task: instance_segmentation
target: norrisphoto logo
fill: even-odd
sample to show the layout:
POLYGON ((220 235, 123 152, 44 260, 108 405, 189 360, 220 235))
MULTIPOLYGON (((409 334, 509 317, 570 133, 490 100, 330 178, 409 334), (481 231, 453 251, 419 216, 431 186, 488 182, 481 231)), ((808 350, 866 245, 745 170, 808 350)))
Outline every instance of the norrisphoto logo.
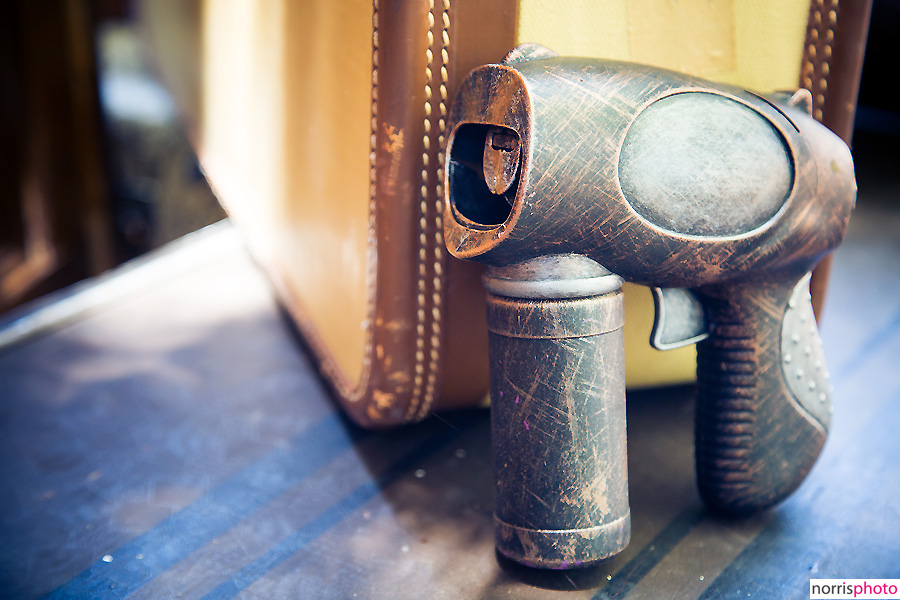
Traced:
POLYGON ((853 598, 864 599, 900 599, 900 579, 810 579, 810 599, 849 599, 853 598))

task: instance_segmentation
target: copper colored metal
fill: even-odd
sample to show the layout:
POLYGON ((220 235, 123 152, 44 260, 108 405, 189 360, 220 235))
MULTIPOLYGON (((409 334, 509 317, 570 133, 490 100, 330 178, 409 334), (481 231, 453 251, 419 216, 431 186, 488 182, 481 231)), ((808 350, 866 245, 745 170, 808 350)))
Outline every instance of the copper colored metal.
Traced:
MULTIPOLYGON (((809 116, 799 96, 792 102, 655 68, 619 62, 560 57, 541 47, 528 46, 515 49, 503 64, 478 67, 465 79, 452 110, 444 216, 446 244, 453 255, 493 266, 492 277, 511 268, 558 290, 557 300, 511 301, 512 321, 543 329, 542 339, 555 339, 551 347, 512 351, 491 339, 492 416, 498 424, 517 421, 523 397, 566 425, 544 438, 495 426, 495 474, 497 481, 498 549, 524 563, 550 567, 572 566, 569 533, 616 520, 626 512, 616 503, 597 513, 597 495, 575 510, 545 511, 527 500, 529 492, 540 491, 547 506, 562 506, 578 495, 553 478, 572 467, 570 457, 603 462, 580 467, 613 478, 624 463, 618 453, 581 452, 581 444, 603 428, 582 413, 599 389, 619 389, 621 372, 604 360, 621 352, 610 348, 608 333, 572 336, 582 325, 556 323, 559 298, 590 298, 547 267, 546 257, 579 257, 625 280, 653 286, 686 289, 701 301, 710 336, 698 345, 698 396, 696 426, 696 460, 699 489, 707 505, 720 512, 739 515, 762 510, 787 497, 803 480, 824 446, 832 404, 808 293, 808 272, 842 240, 855 199, 856 188, 851 153, 840 139, 809 116), (530 480, 510 472, 509 447, 530 458, 530 480), (501 140, 518 140, 515 172, 502 144, 493 143, 501 133, 501 140), (509 525, 547 534, 510 535, 509 525), (517 382, 520 394, 508 394, 505 382, 517 382), (553 387, 523 385, 529 381, 554 383, 553 387), (574 352, 574 338, 589 345, 574 352), (502 483, 519 477, 518 489, 502 483), (537 260, 542 268, 523 270, 537 260), (526 487, 541 481, 541 490, 526 487)), ((600 558, 596 546, 576 549, 588 561, 600 558)), ((497 330, 496 314, 489 299, 489 330, 497 330)), ((617 400, 596 405, 598 411, 615 411, 617 400)), ((675 304, 666 313, 678 316, 675 304)))
POLYGON ((514 132, 500 128, 492 128, 485 138, 483 161, 483 172, 485 181, 491 193, 500 195, 506 192, 513 183, 518 168, 519 156, 519 141, 514 132))

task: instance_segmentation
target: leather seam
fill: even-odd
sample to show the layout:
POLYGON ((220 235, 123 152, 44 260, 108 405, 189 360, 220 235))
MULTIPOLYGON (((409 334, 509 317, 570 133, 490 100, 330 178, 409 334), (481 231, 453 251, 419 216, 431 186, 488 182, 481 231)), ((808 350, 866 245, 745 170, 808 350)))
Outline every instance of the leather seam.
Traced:
POLYGON ((376 159, 377 139, 379 46, 378 42, 379 24, 379 0, 373 0, 372 7, 372 67, 370 129, 369 179, 368 222, 367 226, 370 242, 367 253, 366 264, 366 285, 367 293, 366 328, 360 377, 355 388, 343 377, 332 377, 340 393, 348 403, 357 403, 367 394, 369 380, 371 376, 372 356, 374 349, 374 326, 376 315, 377 243, 376 226, 376 159))
POLYGON ((425 379, 425 336, 426 304, 427 218, 429 155, 431 140, 431 104, 433 93, 433 79, 431 71, 434 39, 432 29, 434 25, 433 0, 429 1, 425 74, 425 100, 424 107, 422 167, 420 181, 418 232, 416 265, 417 273, 416 306, 416 328, 414 360, 413 386, 410 403, 407 408, 405 419, 412 420, 418 415, 420 406, 424 405, 423 390, 425 379))
POLYGON ((803 75, 801 85, 810 91, 813 97, 813 117, 818 121, 822 122, 827 93, 839 7, 839 0, 829 0, 826 13, 825 0, 813 0, 809 22, 804 53, 803 75), (814 61, 818 55, 821 41, 820 36, 824 36, 824 44, 821 48, 822 57, 819 63, 820 67, 818 72, 814 61), (824 32, 820 34, 824 20, 824 32))
MULTIPOLYGON (((424 418, 431 408, 435 399, 435 390, 440 360, 442 324, 443 292, 443 201, 443 174, 445 155, 444 149, 448 108, 448 82, 450 10, 450 0, 442 0, 441 17, 441 52, 438 108, 436 180, 434 204, 435 224, 433 259, 432 304, 432 322, 428 371, 424 400, 416 415, 416 420, 424 418)), ((430 14, 434 14, 434 1, 430 0, 430 14)))
POLYGON ((418 230, 416 310, 416 339, 413 388, 406 416, 406 420, 420 420, 426 416, 434 402, 440 358, 443 282, 442 181, 444 156, 443 147, 447 119, 449 42, 449 0, 441 0, 440 21, 440 79, 436 83, 434 74, 436 45, 434 32, 436 21, 435 0, 429 0, 426 55, 423 145, 418 230), (431 252, 431 308, 429 316, 428 279, 429 248, 431 252), (431 176, 437 174, 434 200, 429 197, 431 176), (434 236, 429 240, 429 216, 433 205, 434 236), (435 92, 437 92, 437 123, 434 127, 434 114, 435 92), (430 319, 431 327, 430 336, 426 337, 426 323, 430 319), (432 155, 435 164, 432 170, 432 155))
POLYGON ((364 344, 362 371, 358 385, 350 401, 355 403, 365 395, 371 374, 372 360, 374 349, 374 326, 376 319, 376 310, 378 238, 376 232, 376 205, 377 189, 376 160, 378 121, 379 30, 379 0, 372 0, 372 77, 371 94, 369 196, 368 212, 369 218, 368 227, 370 243, 368 250, 366 269, 367 294, 370 299, 367 304, 366 338, 364 344))

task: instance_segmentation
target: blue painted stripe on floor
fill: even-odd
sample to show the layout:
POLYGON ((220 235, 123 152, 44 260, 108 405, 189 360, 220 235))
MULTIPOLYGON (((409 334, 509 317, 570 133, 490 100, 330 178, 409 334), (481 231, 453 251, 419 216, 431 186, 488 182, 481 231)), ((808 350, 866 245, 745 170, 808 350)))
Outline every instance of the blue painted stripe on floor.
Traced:
POLYGON ((363 484, 302 527, 206 595, 203 600, 226 600, 234 597, 247 587, 278 566, 339 523, 345 518, 377 496, 381 489, 390 485, 401 477, 410 473, 414 467, 418 465, 480 422, 487 424, 486 420, 470 416, 457 427, 452 428, 448 427, 437 433, 426 442, 390 466, 376 478, 363 484))
MULTIPOLYGON (((623 597, 653 569, 704 517, 704 511, 689 509, 682 513, 671 523, 649 544, 621 569, 614 580, 593 596, 591 600, 602 600, 623 597)), ((898 311, 885 327, 881 328, 862 345, 861 351, 839 368, 834 379, 835 384, 841 383, 858 369, 880 349, 892 339, 900 328, 900 311, 898 311)), ((736 573, 741 571, 741 561, 747 564, 755 564, 761 561, 757 552, 749 549, 755 544, 768 548, 765 538, 766 532, 778 527, 770 526, 759 533, 745 550, 749 556, 741 555, 721 574, 720 578, 730 570, 736 573)), ((723 593, 722 586, 717 586, 718 577, 707 591, 703 598, 714 598, 723 593)), ((769 550, 765 549, 761 551, 764 556, 769 550)), ((730 578, 726 576, 724 582, 730 578)))
MULTIPOLYGON (((805 531, 792 536, 788 534, 796 524, 790 517, 790 510, 803 510, 806 514, 796 520, 809 526, 810 514, 818 509, 833 516, 835 506, 843 506, 842 512, 851 511, 865 501, 865 493, 849 495, 842 484, 859 476, 869 480, 877 475, 877 469, 872 468, 872 458, 885 455, 886 450, 876 445, 870 449, 872 438, 867 425, 865 435, 856 435, 854 443, 847 443, 844 451, 834 457, 830 464, 817 464, 814 477, 824 477, 824 484, 815 488, 813 479, 786 501, 770 525, 760 531, 736 558, 712 583, 701 598, 708 599, 723 597, 745 598, 749 594, 762 594, 777 593, 784 582, 776 580, 786 564, 794 565, 808 562, 807 568, 811 569, 836 532, 835 523, 826 516, 821 517, 825 522, 818 532, 805 531), (859 473, 858 465, 870 465, 866 473, 859 473), (813 495, 820 491, 828 501, 813 495)), ((900 310, 886 325, 876 330, 861 346, 861 350, 837 369, 833 377, 834 387, 843 387, 851 377, 891 341, 895 339, 900 329, 900 310)), ((874 438, 888 442, 896 442, 896 424, 900 415, 889 417, 889 413, 898 411, 887 404, 885 409, 878 410, 868 424, 874 427, 874 438)), ((900 395, 891 402, 900 402, 900 395)), ((861 489, 854 485, 854 493, 861 489)))
POLYGON ((882 349, 900 330, 900 309, 884 327, 880 328, 861 345, 861 349, 849 360, 833 373, 833 378, 835 385, 851 375, 862 366, 878 351, 882 349))
POLYGON ((81 598, 123 598, 207 543, 348 449, 368 433, 351 425, 338 414, 332 414, 295 437, 286 448, 275 450, 214 488, 202 497, 157 525, 112 552, 113 562, 107 563, 101 560, 47 595, 46 599, 81 598))
MULTIPOLYGON (((331 415, 294 439, 289 448, 275 451, 214 489, 202 498, 116 550, 113 563, 98 562, 46 596, 50 599, 80 597, 105 598, 123 598, 137 589, 260 507, 351 446, 361 434, 338 415, 331 415), (144 554, 143 560, 135 559, 138 554, 144 554), (296 460, 302 454, 304 461, 296 460)), ((685 530, 684 513, 674 520, 653 542, 634 557, 620 572, 630 568, 632 574, 617 586, 607 585, 593 598, 614 598, 625 594, 679 543, 697 523, 685 530)), ((378 493, 378 482, 363 485, 326 512, 334 522, 327 526, 314 523, 298 531, 291 539, 302 548, 355 509, 378 493)), ((834 383, 841 382, 855 372, 895 335, 900 327, 900 311, 888 323, 867 340, 860 351, 837 370, 834 383)), ((254 577, 247 567, 219 588, 234 584, 236 592, 207 598, 229 598, 289 557, 290 553, 280 556, 274 550, 255 563, 261 571, 254 577), (261 561, 267 558, 276 561, 266 569, 261 561), (238 583, 245 579, 246 583, 237 588, 238 583)), ((768 547, 766 539, 770 533, 767 527, 745 550, 749 556, 741 555, 717 578, 704 597, 715 597, 714 589, 720 589, 719 580, 727 581, 730 571, 740 571, 740 565, 761 560, 749 554, 768 547)), ((391 470, 395 479, 402 475, 391 470)))
POLYGON ((610 582, 593 596, 591 600, 608 600, 624 597, 703 520, 707 512, 701 507, 695 506, 687 509, 681 513, 667 526, 646 546, 618 571, 610 582))
MULTIPOLYGON (((834 522, 834 514, 853 515, 867 503, 871 490, 877 489, 880 478, 890 464, 900 453, 900 438, 897 434, 897 425, 900 420, 900 395, 896 395, 885 404, 886 409, 877 411, 864 428, 865 434, 857 436, 857 443, 849 444, 822 475, 824 482, 818 486, 807 486, 797 498, 788 500, 775 517, 713 582, 701 598, 707 599, 760 597, 783 597, 790 593, 807 590, 809 577, 830 577, 812 573, 813 567, 850 525, 851 519, 843 523, 834 522), (797 565, 806 569, 797 574, 797 565), (859 465, 867 465, 863 472, 859 465)), ((869 573, 841 573, 834 577, 868 577, 869 573)))

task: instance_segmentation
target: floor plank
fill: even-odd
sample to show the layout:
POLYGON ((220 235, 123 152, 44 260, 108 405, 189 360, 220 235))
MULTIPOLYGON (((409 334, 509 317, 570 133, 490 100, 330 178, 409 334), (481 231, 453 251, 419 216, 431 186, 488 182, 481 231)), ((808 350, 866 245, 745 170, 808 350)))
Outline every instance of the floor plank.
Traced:
POLYGON ((876 203, 857 210, 845 246, 836 256, 822 336, 835 387, 836 414, 826 449, 807 481, 784 504, 761 516, 738 521, 721 520, 704 511, 693 482, 692 386, 628 393, 630 497, 634 528, 631 546, 619 556, 595 568, 565 572, 535 571, 498 560, 493 551, 489 424, 486 411, 456 412, 393 432, 364 432, 339 415, 310 363, 288 331, 264 279, 226 226, 177 250, 202 253, 205 243, 228 248, 178 272, 111 299, 0 351, 0 597, 117 598, 424 598, 738 598, 807 597, 810 577, 900 577, 900 354, 900 210, 876 203))

